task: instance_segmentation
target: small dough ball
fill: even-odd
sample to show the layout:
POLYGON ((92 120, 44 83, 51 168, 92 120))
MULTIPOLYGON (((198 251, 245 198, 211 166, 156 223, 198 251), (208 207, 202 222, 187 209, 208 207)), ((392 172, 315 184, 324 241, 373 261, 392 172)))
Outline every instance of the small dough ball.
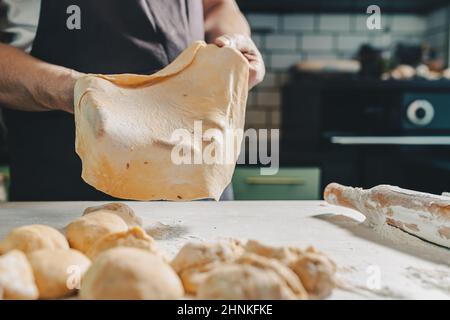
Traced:
POLYGON ((154 239, 145 233, 143 229, 139 227, 133 227, 126 231, 108 234, 104 236, 94 243, 94 245, 88 250, 87 255, 92 261, 102 252, 108 249, 121 246, 128 247, 133 247, 142 249, 159 255, 154 239))
POLYGON ((130 207, 125 204, 121 203, 108 203, 108 204, 97 206, 89 207, 84 210, 83 216, 95 212, 108 212, 117 215, 122 218, 129 227, 137 226, 141 227, 143 226, 142 219, 136 215, 130 207))
POLYGON ((232 261, 244 253, 244 249, 239 241, 232 239, 228 241, 223 241, 216 243, 188 243, 184 246, 181 249, 171 263, 172 266, 179 275, 183 282, 184 287, 187 293, 194 294, 196 293, 199 282, 204 278, 204 274, 212 269, 217 263, 232 261))
POLYGON ((93 244, 102 237, 110 233, 123 232, 129 229, 124 220, 117 215, 106 212, 96 212, 76 219, 67 226, 66 234, 71 247, 85 253, 87 253, 93 244))
POLYGON ((237 240, 231 239, 232 240, 213 243, 198 243, 190 242, 183 246, 173 260, 171 264, 175 271, 179 272, 186 269, 198 267, 214 262, 223 262, 232 260, 244 253, 241 243, 237 240))
POLYGON ((18 250, 13 250, 0 257, 0 291, 3 291, 3 299, 8 300, 30 300, 38 298, 38 290, 35 284, 33 273, 30 265, 25 254, 18 250))
POLYGON ((69 245, 65 237, 57 230, 49 226, 35 224, 37 225, 31 225, 19 227, 12 230, 10 232, 0 244, 0 254, 3 254, 12 250, 19 250, 26 253, 37 250, 44 249, 68 249, 69 245))
POLYGON ((335 278, 336 266, 329 258, 322 254, 317 252, 307 252, 305 255, 290 263, 289 267, 294 271, 301 280, 306 290, 316 299, 323 298, 330 295, 335 286, 335 278))
POLYGON ((224 265, 211 271, 208 275, 205 280, 200 283, 198 290, 197 298, 207 300, 215 299, 220 300, 292 300, 298 298, 279 276, 278 274, 271 270, 261 269, 251 265, 229 264, 224 265))
POLYGON ((295 260, 302 256, 305 251, 299 248, 293 247, 274 247, 263 244, 255 240, 250 240, 246 243, 245 248, 246 252, 252 253, 269 258, 276 259, 280 261, 285 264, 289 264, 290 262, 295 260))
POLYGON ((80 298, 88 300, 102 300, 106 299, 119 300, 146 300, 169 299, 178 299, 182 297, 184 293, 182 284, 177 275, 169 265, 160 257, 142 249, 126 247, 118 247, 103 252, 99 255, 83 278, 80 293, 80 298))
POLYGON ((308 299, 308 294, 300 280, 298 276, 288 267, 279 261, 274 259, 247 253, 238 258, 235 262, 237 264, 246 265, 250 265, 261 269, 268 270, 275 272, 285 284, 292 292, 299 299, 308 299))
POLYGON ((208 276, 208 272, 212 270, 216 267, 223 264, 219 262, 211 262, 213 263, 206 264, 202 266, 187 269, 180 272, 179 275, 182 281, 185 290, 187 294, 195 295, 201 282, 208 276))
POLYGON ((28 259, 32 268, 35 280, 39 293, 39 298, 44 299, 60 298, 75 292, 79 286, 81 279, 89 267, 91 263, 89 259, 79 251, 71 249, 65 250, 52 250, 44 249, 28 253, 28 259))
POLYGON ((323 298, 329 295, 335 286, 334 275, 335 277, 336 267, 333 261, 329 259, 326 255, 320 252, 313 247, 310 247, 304 250, 294 247, 273 247, 265 245, 253 240, 249 240, 245 246, 246 251, 278 260, 290 268, 300 279, 308 294, 315 298, 323 298))

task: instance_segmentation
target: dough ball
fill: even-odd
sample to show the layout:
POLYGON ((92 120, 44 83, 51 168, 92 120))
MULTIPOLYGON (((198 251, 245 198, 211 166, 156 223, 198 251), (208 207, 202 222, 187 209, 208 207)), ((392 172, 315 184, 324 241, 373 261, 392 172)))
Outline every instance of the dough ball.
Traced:
POLYGON ((35 284, 33 273, 30 265, 24 253, 17 250, 13 250, 0 257, 0 289, 3 293, 3 299, 8 300, 29 300, 38 298, 38 290, 35 284))
POLYGON ((266 258, 265 257, 247 253, 238 258, 235 262, 237 264, 246 265, 250 265, 264 270, 268 270, 272 271, 278 275, 279 277, 298 299, 307 299, 308 295, 298 276, 288 267, 279 261, 274 259, 266 258))
POLYGON ((310 294, 315 298, 323 298, 331 294, 332 291, 335 286, 335 278, 336 266, 329 258, 322 254, 317 252, 307 252, 305 255, 290 263, 289 267, 296 273, 301 280, 303 285, 308 292, 310 294))
POLYGON ((108 212, 117 215, 122 218, 129 227, 139 226, 141 227, 143 226, 142 219, 136 215, 132 209, 128 205, 121 203, 109 203, 104 205, 96 206, 86 208, 82 216, 95 212, 108 212))
POLYGON ((194 295, 197 293, 198 287, 203 280, 208 276, 208 272, 212 270, 216 267, 222 264, 219 262, 211 262, 213 263, 206 264, 202 266, 187 269, 180 272, 179 275, 182 281, 186 293, 194 295))
POLYGON ((37 250, 44 249, 68 249, 69 245, 65 237, 57 230, 48 226, 35 224, 37 225, 31 225, 19 227, 12 230, 10 232, 0 244, 0 255, 12 250, 19 250, 26 253, 37 250))
POLYGON ((95 212, 79 218, 70 223, 67 227, 66 234, 71 247, 85 253, 87 253, 93 244, 102 237, 111 233, 128 231, 128 227, 122 218, 114 214, 106 212, 95 212))
POLYGON ((28 253, 28 259, 32 268, 35 280, 39 293, 39 298, 46 299, 59 298, 73 293, 79 286, 81 279, 89 267, 91 263, 89 259, 79 251, 71 249, 67 250, 52 250, 44 249, 28 253))
POLYGON ((108 249, 121 246, 126 247, 133 247, 142 249, 159 255, 154 239, 146 234, 144 230, 139 227, 133 227, 126 231, 108 234, 104 236, 94 243, 88 251, 87 255, 92 261, 102 252, 108 249))
POLYGON ((200 282, 197 298, 208 300, 214 299, 223 300, 292 300, 298 298, 279 276, 277 273, 271 270, 261 269, 251 265, 225 264, 224 265, 210 272, 204 281, 200 282))
POLYGON ((205 273, 211 270, 219 263, 232 261, 244 253, 243 247, 239 241, 235 240, 229 240, 216 243, 188 243, 183 247, 172 261, 171 264, 174 269, 179 275, 182 280, 185 289, 187 293, 194 294, 196 293, 199 282, 201 282, 205 275, 205 273))
POLYGON ((245 246, 245 251, 249 253, 253 253, 259 255, 269 258, 276 259, 288 265, 290 262, 295 260, 303 255, 305 251, 299 248, 293 247, 275 247, 266 245, 259 242, 255 240, 249 240, 245 246))
POLYGON ((171 264, 175 271, 179 272, 183 270, 195 267, 203 266, 212 262, 220 262, 232 260, 244 253, 241 243, 237 240, 231 239, 232 240, 213 243, 193 243, 195 242, 188 243, 182 247, 174 259, 171 264))
POLYGON ((179 299, 184 295, 183 288, 180 280, 171 267, 158 256, 142 249, 125 247, 118 247, 103 252, 95 260, 83 279, 80 292, 80 298, 90 300, 101 300, 105 299, 120 300, 136 300, 179 299))
POLYGON ((328 296, 335 286, 334 276, 336 271, 336 267, 333 261, 329 259, 326 255, 318 251, 314 247, 310 247, 304 250, 294 247, 273 247, 262 244, 254 240, 249 240, 245 246, 246 251, 266 257, 275 259, 281 262, 290 268, 300 279, 308 294, 314 298, 322 298, 328 296))

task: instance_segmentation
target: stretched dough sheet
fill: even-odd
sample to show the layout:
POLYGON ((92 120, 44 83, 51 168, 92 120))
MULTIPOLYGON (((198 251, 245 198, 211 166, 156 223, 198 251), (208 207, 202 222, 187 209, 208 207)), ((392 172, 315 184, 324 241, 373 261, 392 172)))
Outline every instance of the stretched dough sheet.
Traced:
POLYGON ((82 179, 95 188, 117 198, 137 200, 165 200, 180 201, 210 198, 218 200, 231 180, 239 153, 244 125, 248 87, 249 65, 241 53, 232 48, 221 48, 201 42, 195 42, 167 67, 152 75, 88 75, 78 80, 75 86, 76 151, 82 161, 82 179), (234 144, 226 143, 232 133, 234 144))

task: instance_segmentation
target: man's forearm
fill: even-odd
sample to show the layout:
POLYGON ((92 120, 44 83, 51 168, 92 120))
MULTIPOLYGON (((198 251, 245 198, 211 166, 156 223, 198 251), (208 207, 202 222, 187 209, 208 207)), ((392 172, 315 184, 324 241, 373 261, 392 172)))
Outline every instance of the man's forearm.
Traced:
POLYGON ((74 84, 81 74, 73 70, 66 68, 50 64, 37 59, 13 47, 4 44, 0 44, 0 104, 12 108, 27 111, 37 111, 62 110, 72 112, 73 108, 73 90, 74 84))
POLYGON ((219 37, 226 34, 241 34, 250 35, 250 29, 248 23, 236 4, 235 0, 204 0, 204 14, 206 41, 210 42, 219 37))

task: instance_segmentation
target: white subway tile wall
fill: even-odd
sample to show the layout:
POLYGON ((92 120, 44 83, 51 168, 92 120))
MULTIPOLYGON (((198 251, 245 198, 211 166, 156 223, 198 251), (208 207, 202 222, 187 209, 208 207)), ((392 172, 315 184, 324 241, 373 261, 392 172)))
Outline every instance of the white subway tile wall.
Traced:
POLYGON ((353 58, 361 44, 368 43, 380 48, 389 49, 398 41, 416 42, 427 41, 439 50, 441 55, 445 55, 447 51, 445 38, 448 34, 450 7, 438 10, 427 15, 397 14, 392 15, 382 14, 381 19, 382 30, 368 30, 366 23, 368 15, 362 14, 264 14, 253 13, 248 14, 247 18, 252 29, 252 37, 263 55, 266 64, 267 72, 266 78, 262 84, 250 91, 246 124, 247 128, 276 128, 280 127, 281 88, 288 79, 288 71, 292 66, 301 61, 316 59, 322 59, 327 60, 341 58, 353 58))
POLYGON ((334 36, 330 35, 305 35, 301 36, 301 49, 307 51, 314 50, 321 51, 319 50, 326 51, 333 51, 334 49, 334 36))
POLYGON ((301 61, 302 57, 301 54, 295 52, 293 53, 275 53, 271 55, 271 59, 265 61, 266 65, 267 66, 269 70, 284 72, 290 67, 299 61, 301 61))
POLYGON ((439 54, 441 58, 446 59, 450 65, 450 60, 448 54, 450 49, 448 36, 450 29, 449 30, 450 18, 450 6, 433 12, 429 14, 426 18, 426 22, 427 28, 425 34, 425 38, 429 44, 437 49, 439 54))
POLYGON ((281 18, 282 20, 282 29, 285 31, 314 31, 315 27, 315 20, 313 15, 301 14, 293 14, 291 15, 286 15, 281 18))
POLYGON ((340 14, 324 14, 317 16, 317 17, 319 21, 319 31, 350 31, 350 27, 351 23, 350 15, 340 14))
POLYGON ((273 35, 267 35, 265 41, 265 47, 266 49, 275 51, 282 50, 297 50, 297 36, 293 35, 271 34, 273 35))

